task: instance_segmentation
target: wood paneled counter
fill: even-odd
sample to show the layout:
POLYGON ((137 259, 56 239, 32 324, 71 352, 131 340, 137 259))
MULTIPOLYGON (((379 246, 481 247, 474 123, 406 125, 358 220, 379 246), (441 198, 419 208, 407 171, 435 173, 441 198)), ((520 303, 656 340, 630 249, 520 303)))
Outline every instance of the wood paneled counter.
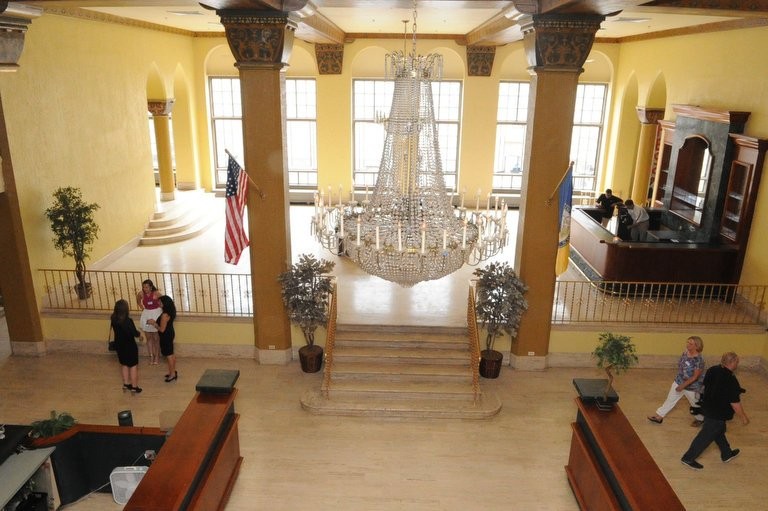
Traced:
POLYGON ((572 213, 571 232, 571 246, 586 263, 605 281, 634 282, 666 282, 737 283, 738 274, 737 269, 738 250, 736 246, 698 243, 632 242, 616 240, 614 236, 597 221, 580 208, 574 208, 572 213))
POLYGON ((647 511, 651 510, 684 511, 683 505, 618 405, 609 411, 599 411, 596 406, 583 403, 580 398, 576 398, 577 420, 572 425, 573 434, 568 465, 564 468, 581 510, 600 510, 647 511))
POLYGON ((185 510, 206 511, 223 509, 239 472, 241 461, 237 424, 239 416, 234 411, 234 401, 238 390, 233 389, 231 393, 221 394, 198 392, 190 403, 127 504, 124 511, 181 511, 185 510))

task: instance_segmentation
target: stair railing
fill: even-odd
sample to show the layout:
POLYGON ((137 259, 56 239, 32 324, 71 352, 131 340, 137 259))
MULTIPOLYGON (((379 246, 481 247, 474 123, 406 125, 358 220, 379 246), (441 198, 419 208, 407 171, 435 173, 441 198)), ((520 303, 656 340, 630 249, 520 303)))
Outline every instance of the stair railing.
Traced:
POLYGON ((325 363, 323 379, 322 391, 325 397, 328 398, 331 382, 331 375, 333 363, 333 353, 335 342, 335 336, 337 324, 337 286, 335 278, 330 296, 328 322, 326 327, 327 333, 324 354, 325 363))
POLYGON ((471 282, 469 288, 468 296, 467 319, 468 338, 470 357, 470 367, 472 374, 472 384, 475 403, 480 395, 479 374, 480 351, 479 344, 479 334, 476 317, 475 284, 471 282))

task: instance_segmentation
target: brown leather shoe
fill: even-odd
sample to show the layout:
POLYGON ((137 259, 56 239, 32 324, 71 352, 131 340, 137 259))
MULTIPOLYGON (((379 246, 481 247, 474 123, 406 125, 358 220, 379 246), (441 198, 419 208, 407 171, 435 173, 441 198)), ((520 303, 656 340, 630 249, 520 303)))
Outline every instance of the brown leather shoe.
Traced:
POLYGON ((663 418, 656 415, 652 415, 654 416, 648 416, 647 419, 652 422, 659 424, 662 424, 663 420, 663 418))

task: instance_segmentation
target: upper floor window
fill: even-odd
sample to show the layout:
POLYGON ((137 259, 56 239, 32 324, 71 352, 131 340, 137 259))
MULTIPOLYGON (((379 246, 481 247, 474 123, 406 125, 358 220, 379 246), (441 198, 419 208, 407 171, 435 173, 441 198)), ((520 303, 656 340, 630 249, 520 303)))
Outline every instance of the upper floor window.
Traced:
POLYGON ((226 185, 228 157, 225 150, 240 158, 239 164, 244 164, 242 157, 244 152, 243 147, 242 112, 240 84, 240 78, 210 77, 210 86, 211 116, 213 138, 213 144, 215 175, 215 185, 222 188, 226 185))
MULTIPOLYGON (((316 89, 315 79, 298 79, 288 78, 286 82, 286 142, 289 180, 289 186, 312 188, 317 187, 316 89)), ((219 77, 210 77, 211 117, 213 135, 216 187, 222 187, 226 185, 228 157, 225 150, 228 150, 237 157, 242 159, 243 147, 242 112, 240 82, 239 78, 219 77)), ((240 159, 240 164, 245 163, 240 159)))
POLYGON ((317 148, 316 81, 312 79, 286 79, 286 138, 289 183, 289 187, 306 188, 316 188, 318 183, 317 174, 317 148))
MULTIPOLYGON (((391 107, 395 82, 387 80, 354 80, 353 85, 354 183, 357 189, 375 186, 384 146, 386 133, 383 124, 376 121, 388 115, 391 107)), ((433 104, 438 136, 438 141, 445 183, 447 190, 455 190, 457 180, 458 154, 461 112, 461 81, 446 81, 432 82, 433 104)))
POLYGON ((591 196, 595 190, 599 151, 604 123, 607 88, 607 84, 578 84, 577 91, 570 155, 570 159, 575 162, 573 176, 574 190, 575 194, 580 192, 591 196))
POLYGON ((500 82, 499 90, 494 168, 492 186, 494 190, 506 192, 520 192, 522 184, 526 130, 528 117, 528 100, 530 87, 528 82, 500 82))

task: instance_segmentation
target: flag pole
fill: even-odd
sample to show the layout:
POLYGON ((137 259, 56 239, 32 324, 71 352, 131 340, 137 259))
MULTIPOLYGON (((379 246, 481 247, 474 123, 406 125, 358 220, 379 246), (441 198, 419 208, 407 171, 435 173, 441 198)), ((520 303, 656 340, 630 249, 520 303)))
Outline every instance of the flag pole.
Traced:
MULTIPOLYGON (((248 173, 242 166, 240 171, 245 173, 249 181, 253 186, 261 199, 265 199, 265 195, 258 185, 255 182, 248 173)), ((236 161, 236 159, 232 153, 228 149, 224 148, 225 152, 228 156, 236 161)))
POLYGON ((571 161, 568 167, 556 186, 549 198, 545 201, 547 205, 551 205, 552 201, 554 197, 557 193, 565 178, 572 169, 574 165, 574 161, 571 161))

